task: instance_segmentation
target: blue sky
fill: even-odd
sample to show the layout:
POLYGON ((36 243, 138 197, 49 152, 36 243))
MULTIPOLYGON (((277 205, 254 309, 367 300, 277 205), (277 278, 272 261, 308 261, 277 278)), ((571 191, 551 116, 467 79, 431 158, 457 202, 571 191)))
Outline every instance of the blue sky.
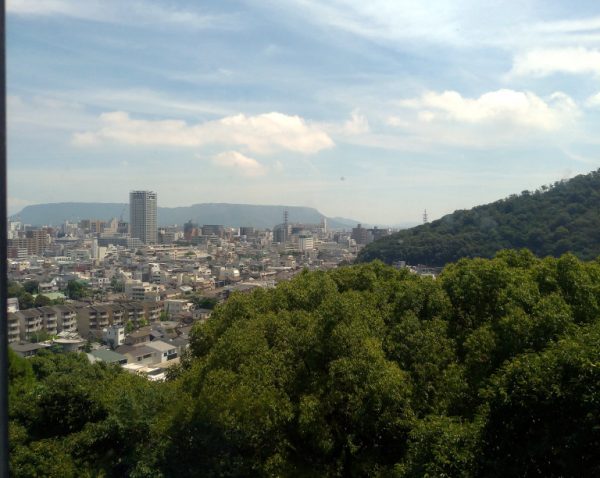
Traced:
POLYGON ((207 202, 227 202, 313 206, 329 216, 345 216, 376 225, 419 221, 425 207, 431 218, 600 168, 600 6, 597 2, 468 0, 440 1, 277 0, 273 1, 7 0, 9 209, 12 214, 28 204, 69 201, 126 202, 131 189, 156 189, 162 207, 207 202))

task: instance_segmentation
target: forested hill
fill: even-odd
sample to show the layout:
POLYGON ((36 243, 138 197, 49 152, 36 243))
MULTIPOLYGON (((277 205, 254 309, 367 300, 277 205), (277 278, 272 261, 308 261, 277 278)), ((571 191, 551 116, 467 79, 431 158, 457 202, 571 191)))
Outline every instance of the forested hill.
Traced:
POLYGON ((600 170, 585 175, 581 175, 567 181, 557 182, 550 186, 543 186, 535 192, 526 191, 495 202, 468 210, 460 210, 427 224, 399 232, 370 244, 360 252, 358 262, 366 262, 376 259, 389 263, 402 260, 410 264, 423 264, 438 266, 466 257, 493 257, 498 250, 509 248, 528 248, 538 256, 559 256, 566 252, 571 252, 582 259, 589 260, 600 256, 600 170))

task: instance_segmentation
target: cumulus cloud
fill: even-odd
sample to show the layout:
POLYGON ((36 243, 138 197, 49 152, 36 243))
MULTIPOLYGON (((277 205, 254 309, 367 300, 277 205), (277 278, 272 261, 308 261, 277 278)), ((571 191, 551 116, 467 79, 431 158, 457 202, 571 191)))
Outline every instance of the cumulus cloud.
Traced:
POLYGON ((228 151, 216 155, 213 159, 213 163, 221 167, 233 169, 241 174, 245 176, 252 177, 261 176, 265 174, 266 170, 263 165, 256 160, 236 151, 228 151))
POLYGON ((435 92, 428 92, 418 97, 404 100, 396 103, 399 107, 393 114, 388 116, 386 124, 396 138, 392 145, 419 150, 429 150, 437 148, 441 145, 482 149, 514 147, 525 144, 531 144, 539 141, 564 143, 569 137, 578 134, 580 111, 575 102, 566 94, 557 92, 547 97, 540 97, 530 92, 501 89, 483 94, 478 97, 466 97, 455 91, 435 92))
MULTIPOLYGON (((547 131, 557 130, 566 122, 570 121, 578 112, 577 106, 571 98, 564 93, 556 92, 545 100, 530 92, 523 92, 505 89, 486 93, 477 98, 466 98, 456 91, 434 92, 427 92, 419 98, 401 101, 399 106, 417 110, 417 117, 420 122, 428 123, 441 121, 474 124, 481 124, 502 122, 547 131)), ((407 123, 400 118, 391 116, 387 123, 393 126, 400 126, 407 123)))
POLYGON ((281 151, 289 151, 307 154, 313 154, 325 149, 333 147, 334 143, 327 133, 318 127, 310 124, 300 117, 274 112, 252 116, 241 114, 225 117, 221 119, 192 125, 180 120, 147 120, 133 119, 125 112, 119 111, 101 114, 99 118, 100 126, 97 130, 77 133, 73 136, 73 143, 80 146, 88 146, 108 142, 116 142, 130 145, 149 146, 198 147, 210 144, 226 144, 240 146, 254 153, 266 154, 281 151))
POLYGON ((580 48, 551 48, 531 50, 520 54, 515 57, 512 69, 509 74, 510 77, 522 76, 545 77, 556 73, 575 74, 587 74, 600 75, 600 50, 580 48))

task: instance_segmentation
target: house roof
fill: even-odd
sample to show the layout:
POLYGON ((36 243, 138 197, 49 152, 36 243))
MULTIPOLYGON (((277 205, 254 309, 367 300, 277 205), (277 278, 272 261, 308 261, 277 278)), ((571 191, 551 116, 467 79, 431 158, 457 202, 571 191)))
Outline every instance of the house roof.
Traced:
POLYGON ((44 307, 39 307, 38 309, 45 314, 57 315, 56 314, 56 312, 54 308, 49 306, 42 306, 44 307))
POLYGON ((167 352, 172 350, 176 347, 173 345, 160 340, 156 340, 145 344, 144 345, 150 348, 155 349, 161 352, 167 352))
POLYGON ((57 305, 52 307, 58 312, 63 313, 61 314, 68 313, 74 313, 75 311, 76 310, 72 307, 65 305, 57 305))
POLYGON ((90 352, 91 355, 99 359, 104 362, 109 363, 117 363, 128 359, 124 355, 107 349, 101 349, 99 350, 95 350, 90 352))
POLYGON ((128 337, 137 338, 145 337, 149 336, 151 331, 149 327, 146 326, 139 329, 128 334, 128 337))
POLYGON ((172 344, 173 346, 178 347, 185 346, 189 344, 189 340, 181 337, 177 337, 169 340, 168 343, 172 344))
POLYGON ((131 355, 136 357, 149 354, 155 354, 157 351, 157 349, 151 348, 145 343, 143 344, 139 344, 135 346, 133 346, 132 350, 128 351, 127 353, 131 355))
POLYGON ((38 343, 11 343, 10 346, 15 352, 27 352, 46 348, 49 346, 38 343))
POLYGON ((20 311, 16 313, 18 314, 24 318, 34 318, 41 317, 41 312, 36 309, 27 309, 25 310, 20 310, 20 311))
POLYGON ((143 344, 131 345, 123 345, 115 349, 116 352, 120 354, 129 355, 136 357, 149 354, 155 354, 157 351, 157 349, 149 348, 146 343, 143 344))

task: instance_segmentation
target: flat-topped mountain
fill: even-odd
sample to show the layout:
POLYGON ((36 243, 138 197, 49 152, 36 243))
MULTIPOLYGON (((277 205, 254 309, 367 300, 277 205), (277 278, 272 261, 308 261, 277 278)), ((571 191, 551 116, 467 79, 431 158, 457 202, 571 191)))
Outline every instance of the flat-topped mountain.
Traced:
POLYGON ((357 259, 364 262, 379 259, 389 263, 402 260, 410 264, 423 264, 438 266, 466 257, 492 257, 499 250, 509 248, 527 248, 539 256, 558 256, 569 251, 585 261, 600 256, 600 170, 585 175, 581 175, 567 181, 557 182, 550 186, 543 186, 534 192, 526 191, 492 203, 467 210, 459 210, 430 223, 398 232, 374 242, 363 249, 357 259))
MULTIPOLYGON (((163 226, 175 224, 182 224, 190 220, 199 224, 220 224, 231 227, 248 226, 259 228, 270 228, 282 222, 284 210, 288 210, 290 223, 319 223, 323 216, 317 209, 308 207, 234 204, 218 203, 205 203, 182 207, 159 207, 157 212, 159 225, 163 226)), ((76 222, 82 219, 90 219, 109 220, 114 217, 129 220, 129 205, 125 203, 73 203, 54 203, 31 205, 26 207, 12 218, 18 217, 24 223, 40 226, 45 225, 60 225, 66 221, 76 222)), ((331 229, 347 229, 355 226, 359 221, 337 217, 327 219, 327 226, 331 229)))

